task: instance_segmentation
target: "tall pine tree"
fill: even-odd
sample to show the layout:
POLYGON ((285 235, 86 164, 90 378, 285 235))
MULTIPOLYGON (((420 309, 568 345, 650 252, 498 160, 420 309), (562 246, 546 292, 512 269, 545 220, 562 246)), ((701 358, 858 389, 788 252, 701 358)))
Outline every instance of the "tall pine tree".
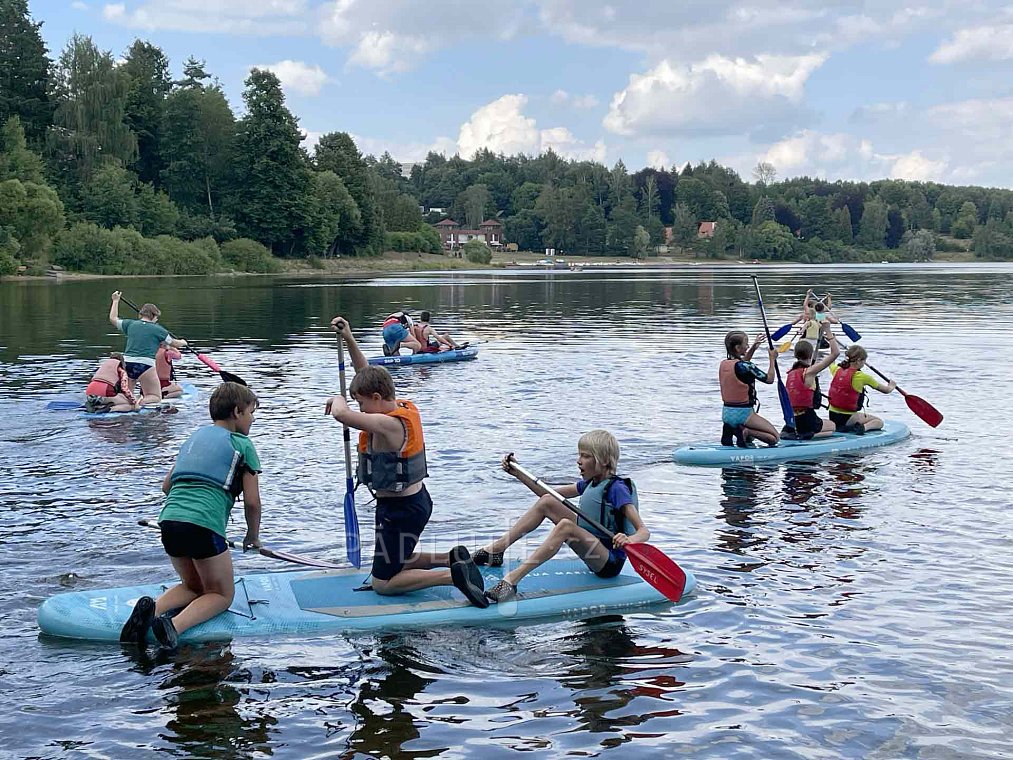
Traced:
POLYGON ((133 167, 141 181, 156 184, 160 181, 161 160, 159 152, 159 135, 163 118, 165 99, 170 89, 169 63, 167 58, 159 47, 137 39, 126 53, 126 61, 121 68, 129 80, 126 108, 126 121, 137 139, 138 157, 133 167))
POLYGON ((54 105, 49 96, 50 72, 51 62, 47 55, 47 50, 40 33, 41 23, 34 23, 29 14, 27 0, 0 0, 0 125, 13 115, 19 116, 28 141, 34 146, 41 146, 53 116, 54 105))
POLYGON ((361 222, 359 229, 350 237, 336 241, 336 251, 346 255, 375 255, 381 252, 384 234, 373 188, 368 176, 368 168, 350 135, 340 132, 325 134, 319 141, 315 149, 314 163, 318 171, 332 171, 339 176, 359 209, 361 222))

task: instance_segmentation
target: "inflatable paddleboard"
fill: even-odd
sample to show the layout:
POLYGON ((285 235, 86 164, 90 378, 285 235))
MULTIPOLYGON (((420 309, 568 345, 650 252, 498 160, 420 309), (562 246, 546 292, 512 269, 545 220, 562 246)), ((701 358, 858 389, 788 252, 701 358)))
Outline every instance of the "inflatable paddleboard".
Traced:
MULTIPOLYGON (((180 640, 194 642, 249 636, 313 636, 350 630, 438 626, 450 624, 483 624, 557 616, 578 619, 644 608, 668 600, 636 574, 628 562, 619 575, 609 579, 598 578, 578 559, 553 559, 523 578, 517 598, 485 609, 474 607, 452 586, 433 587, 399 596, 382 596, 370 590, 359 590, 369 570, 351 569, 263 573, 237 577, 235 598, 229 610, 183 633, 180 640)), ((158 597, 170 585, 149 585, 58 594, 43 602, 38 611, 38 623, 42 633, 76 639, 115 641, 139 596, 158 597)), ((481 568, 487 589, 495 585, 502 577, 504 568, 481 568)), ((694 589, 696 579, 687 571, 686 596, 694 589)))
POLYGON ((156 412, 172 406, 188 403, 198 398, 200 394, 198 389, 194 384, 181 384, 182 395, 176 398, 166 399, 157 404, 144 406, 140 410, 132 412, 88 412, 83 402, 75 399, 63 399, 48 402, 45 408, 49 410, 64 411, 75 411, 85 415, 90 418, 105 417, 116 417, 126 415, 156 412))
POLYGON ((385 366, 396 365, 407 365, 437 363, 465 361, 477 358, 478 350, 477 346, 468 348, 444 351, 437 353, 427 353, 372 357, 368 359, 368 364, 385 366))
POLYGON ((719 443, 702 442, 692 444, 675 449, 672 456, 675 463, 703 466, 720 466, 747 465, 817 458, 834 455, 839 453, 859 451, 889 445, 907 438, 911 432, 904 423, 893 420, 885 420, 881 430, 867 432, 863 435, 836 433, 827 438, 803 441, 782 439, 775 447, 758 446, 751 448, 743 448, 723 446, 719 443))

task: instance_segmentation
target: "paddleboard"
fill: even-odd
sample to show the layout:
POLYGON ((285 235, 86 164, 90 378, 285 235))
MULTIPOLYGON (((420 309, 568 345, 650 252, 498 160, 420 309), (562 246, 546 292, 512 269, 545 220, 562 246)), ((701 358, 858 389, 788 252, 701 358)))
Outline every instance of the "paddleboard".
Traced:
POLYGON ((716 466, 747 465, 825 457, 844 452, 854 452, 889 445, 907 438, 911 432, 904 423, 894 420, 885 420, 881 430, 867 432, 863 435, 836 433, 829 437, 804 441, 783 439, 774 447, 758 446, 751 448, 743 448, 723 446, 719 443, 705 442, 694 443, 675 449, 672 456, 676 463, 701 466, 716 466))
POLYGON ((188 403, 198 398, 200 394, 198 389, 195 385, 187 383, 181 385, 183 392, 178 398, 166 399, 157 404, 144 406, 140 410, 132 412, 88 412, 83 402, 76 399, 64 399, 51 401, 46 404, 45 409, 59 411, 76 411, 91 418, 104 417, 114 417, 126 415, 156 412, 172 406, 188 403))
MULTIPOLYGON (((180 640, 194 642, 250 636, 313 636, 344 631, 467 624, 478 625, 561 616, 574 620, 645 608, 668 600, 638 576, 628 562, 618 576, 608 579, 598 578, 578 559, 553 559, 523 578, 517 598, 485 609, 474 607, 452 586, 435 587, 397 596, 382 596, 370 590, 358 590, 369 571, 352 569, 263 573, 237 577, 235 598, 229 610, 183 633, 180 640)), ((43 602, 38 611, 38 626, 44 634, 75 639, 115 641, 139 596, 157 597, 170 585, 166 584, 73 592, 56 595, 43 602)), ((481 568, 487 590, 502 578, 505 568, 481 568)), ((692 592, 696 580, 688 571, 684 595, 692 592)))
POLYGON ((372 357, 368 359, 368 364, 385 366, 396 365, 407 365, 437 363, 465 361, 477 358, 478 352, 478 347, 469 347, 463 349, 443 351, 438 353, 427 353, 372 357))

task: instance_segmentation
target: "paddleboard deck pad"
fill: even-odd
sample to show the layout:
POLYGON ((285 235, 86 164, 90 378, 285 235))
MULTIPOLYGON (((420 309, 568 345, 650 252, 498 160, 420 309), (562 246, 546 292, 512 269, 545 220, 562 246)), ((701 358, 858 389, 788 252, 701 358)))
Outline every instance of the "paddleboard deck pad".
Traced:
POLYGON ((98 417, 116 417, 126 415, 155 412, 181 404, 186 404, 198 398, 200 394, 198 389, 194 384, 181 384, 182 395, 178 397, 164 400, 158 404, 146 405, 137 411, 129 412, 88 412, 83 402, 76 399, 64 399, 51 401, 46 404, 46 409, 57 411, 76 411, 91 418, 98 417))
MULTIPOLYGON (((344 631, 465 624, 477 625, 560 616, 577 619, 640 609, 668 600, 637 575, 628 562, 619 575, 609 579, 598 578, 578 559, 556 559, 546 563, 524 578, 515 599, 483 609, 474 607, 452 586, 434 587, 399 596, 382 596, 370 590, 360 590, 368 570, 352 569, 263 573, 236 577, 236 595, 229 610, 183 633, 180 641, 198 642, 252 636, 313 636, 344 631)), ((157 598, 169 585, 149 585, 58 594, 43 602, 38 611, 38 623, 42 633, 67 638, 117 642, 119 634, 137 599, 145 595, 157 598)), ((481 567, 487 589, 495 585, 508 567, 496 568, 481 567)), ((692 592, 696 581, 688 571, 684 595, 692 592)))
POLYGON ((438 353, 427 353, 372 357, 367 360, 370 365, 392 366, 466 361, 477 358, 479 348, 473 346, 463 349, 443 351, 438 353))
POLYGON ((748 465, 817 458, 848 452, 855 452, 893 444, 909 437, 911 431, 903 422, 885 419, 883 429, 859 435, 848 433, 836 433, 827 438, 807 440, 781 440, 775 447, 758 446, 751 448, 741 448, 706 442, 695 443, 675 449, 672 456, 675 463, 700 466, 723 466, 748 465))

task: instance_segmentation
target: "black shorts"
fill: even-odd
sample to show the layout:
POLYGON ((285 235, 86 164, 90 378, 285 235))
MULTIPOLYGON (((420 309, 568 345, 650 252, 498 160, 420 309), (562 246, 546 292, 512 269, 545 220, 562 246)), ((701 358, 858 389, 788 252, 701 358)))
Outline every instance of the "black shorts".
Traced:
POLYGON ((187 558, 199 560, 215 557, 229 549, 225 538, 205 527, 182 521, 165 520, 159 523, 163 547, 168 555, 175 558, 187 558))
POLYGON ((595 572, 596 576, 606 579, 616 577, 621 571, 625 564, 626 558, 625 551, 614 549, 608 549, 609 553, 609 557, 605 565, 599 570, 595 572))
POLYGON ((830 410, 829 415, 829 419, 835 424, 837 432, 841 432, 847 425, 852 416, 858 412, 847 412, 843 413, 830 410))
POLYGON ((822 431, 823 421, 814 409, 809 408, 795 414, 794 420, 796 433, 799 440, 809 440, 816 434, 822 431))
POLYGON ((377 498, 375 518, 375 542, 372 569, 371 573, 374 579, 386 581, 398 574, 414 551, 421 535, 431 516, 433 503, 424 485, 420 491, 410 496, 377 498))

